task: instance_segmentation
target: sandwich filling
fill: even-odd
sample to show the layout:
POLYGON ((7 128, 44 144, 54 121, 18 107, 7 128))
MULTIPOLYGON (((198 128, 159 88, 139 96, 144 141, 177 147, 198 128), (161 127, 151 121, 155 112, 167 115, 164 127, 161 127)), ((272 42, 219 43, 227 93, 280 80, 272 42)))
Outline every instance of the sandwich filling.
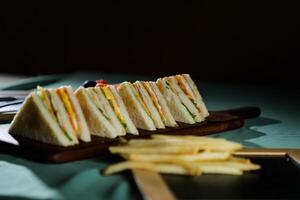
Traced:
POLYGON ((73 129, 76 136, 79 136, 79 126, 80 122, 79 117, 78 117, 70 99, 67 93, 66 88, 60 88, 56 90, 56 92, 62 101, 65 108, 67 112, 68 118, 72 128, 73 129))
POLYGON ((66 130, 59 114, 55 109, 53 105, 53 104, 50 99, 50 95, 48 91, 45 89, 41 87, 38 87, 38 92, 36 93, 37 95, 42 101, 44 105, 49 112, 50 114, 57 123, 58 121, 58 124, 66 137, 69 141, 72 141, 72 137, 70 136, 66 130))
POLYGON ((112 107, 118 119, 124 128, 125 130, 127 127, 127 125, 125 120, 120 110, 116 100, 114 96, 110 90, 110 88, 106 86, 102 86, 104 87, 100 87, 102 92, 103 92, 104 97, 105 96, 112 107))

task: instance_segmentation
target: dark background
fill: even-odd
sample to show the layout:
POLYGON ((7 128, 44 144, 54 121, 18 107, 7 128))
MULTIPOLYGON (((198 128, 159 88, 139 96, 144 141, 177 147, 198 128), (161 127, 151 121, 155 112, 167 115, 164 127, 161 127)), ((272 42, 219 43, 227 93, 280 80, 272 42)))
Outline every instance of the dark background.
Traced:
POLYGON ((299 6, 291 1, 281 0, 266 0, 254 1, 232 0, 225 1, 207 0, 161 2, 147 1, 99 1, 95 2, 79 1, 0 1, 0 72, 27 74, 31 75, 40 74, 68 72, 83 70, 93 70, 109 72, 149 74, 171 74, 183 72, 187 72, 203 80, 220 80, 225 81, 297 83, 299 62, 299 27, 300 23, 299 6))

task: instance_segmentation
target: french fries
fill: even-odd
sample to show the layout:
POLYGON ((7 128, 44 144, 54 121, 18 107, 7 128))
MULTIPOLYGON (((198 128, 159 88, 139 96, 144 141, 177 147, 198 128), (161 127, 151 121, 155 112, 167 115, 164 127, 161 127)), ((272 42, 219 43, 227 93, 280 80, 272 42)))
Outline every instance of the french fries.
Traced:
POLYGON ((152 139, 135 139, 121 143, 124 145, 109 147, 110 152, 114 154, 120 154, 126 161, 108 166, 103 172, 104 175, 108 175, 130 169, 138 169, 154 171, 161 173, 187 175, 197 176, 203 174, 220 174, 241 175, 245 171, 260 169, 260 166, 252 163, 249 159, 239 158, 232 156, 234 152, 242 148, 241 144, 223 139, 206 137, 192 136, 181 136, 159 135, 152 135, 152 139))
POLYGON ((157 135, 153 135, 152 140, 142 139, 134 139, 129 141, 130 146, 142 146, 146 147, 151 146, 164 146, 169 145, 198 147, 199 150, 225 151, 233 151, 240 150, 243 146, 239 144, 234 142, 230 142, 223 139, 214 139, 206 137, 200 138, 201 137, 191 136, 179 136, 157 135))

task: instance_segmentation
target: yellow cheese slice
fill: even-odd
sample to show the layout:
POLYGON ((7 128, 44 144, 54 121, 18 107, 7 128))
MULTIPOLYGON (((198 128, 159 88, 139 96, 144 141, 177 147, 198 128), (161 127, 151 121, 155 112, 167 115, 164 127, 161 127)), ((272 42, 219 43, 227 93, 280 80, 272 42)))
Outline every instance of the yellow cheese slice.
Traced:
POLYGON ((165 120, 165 116, 164 113, 161 107, 155 94, 150 87, 146 82, 142 82, 142 83, 146 89, 151 99, 158 111, 160 115, 160 116, 165 123, 166 118, 165 120))
POLYGON ((127 126, 125 121, 119 109, 119 107, 115 99, 115 98, 110 90, 110 88, 106 86, 104 87, 100 87, 102 91, 112 107, 117 117, 125 129, 126 129, 126 125, 127 126))
POLYGON ((190 100, 195 101, 194 95, 190 92, 186 86, 183 81, 183 77, 179 75, 177 75, 175 76, 177 81, 178 81, 179 85, 183 91, 188 97, 190 100))
POLYGON ((69 98, 67 93, 66 92, 64 88, 60 88, 56 90, 59 96, 63 102, 64 105, 67 111, 69 119, 71 123, 72 127, 76 134, 77 136, 78 132, 78 124, 77 120, 76 113, 69 98))

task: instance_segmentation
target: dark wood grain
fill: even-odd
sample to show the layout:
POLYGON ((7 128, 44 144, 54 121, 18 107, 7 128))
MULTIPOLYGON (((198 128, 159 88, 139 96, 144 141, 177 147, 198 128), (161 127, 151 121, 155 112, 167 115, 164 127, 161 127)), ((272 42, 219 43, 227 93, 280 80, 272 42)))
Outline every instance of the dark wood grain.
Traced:
MULTIPOLYGON (((0 141, 0 151, 4 153, 8 153, 29 159, 42 162, 59 163, 84 159, 108 153, 108 147, 111 145, 116 145, 119 143, 119 139, 109 139, 96 136, 92 136, 92 141, 88 143, 81 143, 81 144, 69 147, 63 147, 47 144, 18 136, 13 136, 20 144, 16 145, 0 141)), ((210 134, 239 128, 243 126, 244 122, 244 118, 242 118, 242 112, 256 113, 247 117, 257 117, 260 112, 252 112, 255 110, 259 110, 259 108, 249 107, 247 109, 243 108, 234 110, 236 115, 229 114, 229 112, 223 111, 211 111, 209 116, 205 122, 190 125, 190 124, 179 123, 179 127, 162 129, 151 131, 139 130, 140 135, 136 136, 127 134, 125 137, 126 139, 139 138, 146 138, 152 135, 152 134, 197 135, 201 136, 210 134)))

